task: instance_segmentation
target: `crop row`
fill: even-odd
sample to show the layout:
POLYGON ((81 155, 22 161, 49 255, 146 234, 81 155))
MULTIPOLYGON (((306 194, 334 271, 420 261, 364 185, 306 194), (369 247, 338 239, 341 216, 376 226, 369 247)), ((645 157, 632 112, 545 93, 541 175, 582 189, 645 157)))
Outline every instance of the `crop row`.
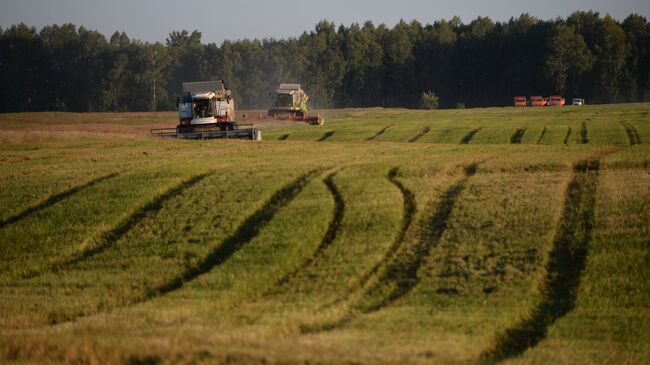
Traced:
MULTIPOLYGON (((354 214, 355 209, 364 209, 367 202, 373 200, 371 194, 358 203, 358 196, 344 194, 359 187, 359 171, 352 167, 325 173, 318 200, 322 201, 323 192, 329 192, 333 212, 324 231, 314 219, 328 214, 297 215, 293 219, 321 233, 321 240, 310 238, 314 246, 302 248, 298 260, 286 267, 277 267, 264 275, 266 280, 240 284, 242 288, 233 288, 236 279, 228 269, 247 265, 236 265, 247 246, 271 245, 292 234, 300 240, 305 235, 297 230, 269 233, 280 214, 289 209, 296 213, 293 201, 304 204, 302 191, 315 185, 314 177, 324 173, 314 170, 300 174, 276 191, 238 223, 219 235, 209 234, 202 239, 194 236, 207 228, 195 229, 191 224, 209 224, 213 230, 227 225, 228 216, 216 221, 209 216, 228 214, 221 209, 209 208, 215 197, 212 186, 223 186, 225 191, 216 195, 222 197, 229 189, 215 172, 200 173, 174 184, 109 229, 99 233, 93 243, 80 246, 78 251, 59 258, 53 263, 44 259, 47 265, 26 271, 8 270, 2 296, 50 298, 29 306, 29 313, 21 313, 21 300, 7 304, 3 311, 11 315, 5 322, 7 326, 20 328, 64 322, 167 295, 189 285, 205 285, 201 279, 220 270, 222 277, 209 286, 221 294, 232 292, 222 306, 226 308, 240 300, 254 300, 264 293, 267 299, 293 292, 302 295, 324 288, 317 278, 345 266, 351 271, 343 274, 345 290, 318 301, 313 313, 298 317, 300 332, 310 333, 341 328, 358 317, 391 305, 412 291, 422 279, 421 266, 435 262, 429 258, 446 233, 458 200, 477 171, 476 163, 464 166, 464 173, 448 185, 435 204, 424 202, 425 209, 418 211, 415 193, 400 180, 399 168, 390 169, 384 184, 373 183, 390 202, 378 201, 380 215, 354 214), (343 244, 363 240, 363 233, 357 227, 365 219, 365 225, 382 224, 384 229, 370 233, 374 237, 386 237, 381 232, 396 232, 393 241, 375 242, 375 246, 350 246, 343 244), (392 201, 400 195, 402 201, 401 218, 396 219, 392 201), (340 257, 352 248, 364 258, 360 260, 340 257), (172 218, 190 211, 190 219, 172 224, 172 218), (342 190, 337 183, 337 177, 348 172, 342 190), (180 252, 170 252, 170 245, 183 246, 180 252), (130 289, 122 287, 125 282, 132 282, 130 289), (176 226, 165 228, 160 222, 176 226)), ((118 174, 94 180, 64 192, 65 196, 39 206, 8 220, 3 229, 26 223, 40 211, 54 210, 75 194, 82 194, 96 184, 116 179, 118 174)), ((583 191, 588 183, 577 177, 570 183, 566 204, 580 205, 581 200, 574 201, 574 191, 583 191)), ((566 221, 578 219, 565 213, 561 221, 561 237, 573 235, 574 227, 564 228, 566 221)), ((436 290, 440 294, 460 293, 462 289, 446 290, 443 285, 436 290)), ((363 179, 376 180, 375 170, 362 172, 363 179)), ((549 267, 548 277, 554 277, 560 269, 549 267)), ((571 280, 577 280, 580 272, 567 274, 571 280)), ((304 209, 319 209, 313 203, 304 209)), ((509 348, 496 352, 509 353, 509 348)), ((280 251, 291 250, 285 245, 280 251)), ((232 196, 237 201, 243 196, 232 196)))

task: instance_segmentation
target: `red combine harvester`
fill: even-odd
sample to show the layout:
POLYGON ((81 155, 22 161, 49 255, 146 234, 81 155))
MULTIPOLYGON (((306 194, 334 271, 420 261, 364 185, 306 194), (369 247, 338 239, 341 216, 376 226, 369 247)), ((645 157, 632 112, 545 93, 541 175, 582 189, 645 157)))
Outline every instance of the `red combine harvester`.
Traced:
POLYGON ((556 96, 550 96, 548 105, 553 106, 561 106, 565 105, 565 99, 560 96, 554 95, 556 96))
POLYGON ((526 107, 527 105, 527 101, 525 96, 515 96, 514 99, 514 106, 517 107, 526 107))

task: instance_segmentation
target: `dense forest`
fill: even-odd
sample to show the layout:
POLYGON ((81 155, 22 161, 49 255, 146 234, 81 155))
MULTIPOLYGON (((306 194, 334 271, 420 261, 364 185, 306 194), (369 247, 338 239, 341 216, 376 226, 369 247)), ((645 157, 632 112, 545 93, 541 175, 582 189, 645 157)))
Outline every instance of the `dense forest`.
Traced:
POLYGON ((224 79, 235 96, 239 108, 267 108, 270 104, 269 92, 282 82, 301 83, 311 97, 313 107, 419 107, 425 95, 429 105, 446 108, 512 105, 512 96, 560 94, 567 98, 582 97, 589 103, 650 101, 650 23, 642 16, 632 14, 621 22, 595 12, 574 12, 565 19, 540 20, 525 14, 505 22, 496 22, 481 16, 466 25, 456 18, 426 24, 401 21, 392 28, 370 22, 345 26, 323 21, 297 38, 225 41, 220 45, 202 43, 200 31, 173 31, 164 43, 148 43, 130 39, 124 32, 116 32, 108 39, 100 33, 70 24, 47 26, 40 30, 21 24, 0 30, 0 112, 21 111, 144 111, 173 109, 183 81, 224 79))

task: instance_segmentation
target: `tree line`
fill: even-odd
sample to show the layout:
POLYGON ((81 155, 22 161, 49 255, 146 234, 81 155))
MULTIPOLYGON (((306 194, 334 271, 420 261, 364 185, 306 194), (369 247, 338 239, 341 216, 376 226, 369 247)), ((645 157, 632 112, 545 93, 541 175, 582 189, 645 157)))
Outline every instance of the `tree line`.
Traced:
POLYGON ((269 93, 281 83, 301 83, 311 98, 313 107, 365 107, 374 106, 415 108, 434 100, 437 106, 445 108, 512 105, 513 95, 558 95, 586 98, 589 103, 637 102, 650 100, 650 23, 640 15, 632 14, 621 22, 593 11, 573 13, 565 19, 541 20, 525 14, 504 23, 480 16, 466 25, 457 17, 424 25, 416 21, 401 21, 392 28, 370 22, 345 26, 323 20, 297 38, 225 41, 221 44, 202 43, 200 31, 172 31, 164 43, 149 43, 130 39, 125 32, 116 32, 108 39, 100 33, 70 24, 46 26, 40 30, 21 24, 0 30, 0 111, 148 111, 173 109, 183 81, 223 79, 232 91, 239 108, 269 108, 269 93))

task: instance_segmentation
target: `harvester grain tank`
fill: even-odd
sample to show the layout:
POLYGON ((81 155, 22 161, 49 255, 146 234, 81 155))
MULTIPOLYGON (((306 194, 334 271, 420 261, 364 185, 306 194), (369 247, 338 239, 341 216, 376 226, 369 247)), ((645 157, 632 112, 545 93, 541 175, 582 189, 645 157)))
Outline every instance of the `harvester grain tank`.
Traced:
POLYGON ((230 90, 226 86, 223 80, 213 81, 187 82, 183 84, 182 97, 177 98, 177 106, 179 114, 179 123, 175 129, 153 129, 149 132, 153 135, 171 137, 198 139, 221 138, 232 138, 261 140, 261 132, 250 124, 242 124, 235 121, 235 103, 230 90))

